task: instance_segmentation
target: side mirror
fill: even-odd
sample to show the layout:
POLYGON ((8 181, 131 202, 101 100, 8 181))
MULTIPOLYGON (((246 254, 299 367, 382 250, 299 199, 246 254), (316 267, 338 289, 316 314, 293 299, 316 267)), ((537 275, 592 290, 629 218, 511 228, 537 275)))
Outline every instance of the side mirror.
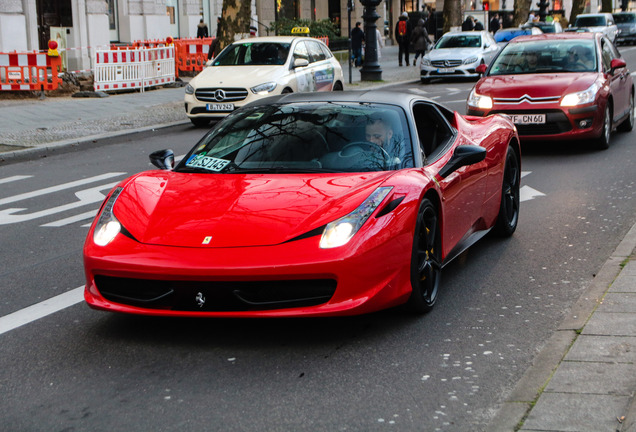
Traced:
POLYGON ((174 167, 174 154, 172 150, 167 149, 153 152, 149 156, 151 163, 158 168, 164 170, 172 170, 174 167))
POLYGON ((626 62, 622 59, 616 58, 611 61, 611 73, 613 73, 616 69, 621 68, 623 68, 627 66, 626 62))
POLYGON ((483 75, 486 71, 487 69, 487 65, 485 64, 481 64, 477 66, 475 70, 476 70, 476 72, 483 75))
POLYGON ((298 58, 294 60, 293 64, 293 68, 305 67, 309 65, 309 61, 306 59, 302 59, 298 58))
POLYGON ((464 166, 475 164, 484 160, 487 152, 485 148, 472 145, 463 145, 457 147, 448 163, 440 170, 439 174, 443 179, 458 169, 464 166))

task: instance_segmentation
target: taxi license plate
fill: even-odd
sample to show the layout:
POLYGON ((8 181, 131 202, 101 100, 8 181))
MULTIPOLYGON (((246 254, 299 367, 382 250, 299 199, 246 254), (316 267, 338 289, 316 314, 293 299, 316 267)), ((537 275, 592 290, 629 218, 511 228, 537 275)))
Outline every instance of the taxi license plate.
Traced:
POLYGON ((455 72, 455 68, 438 68, 437 71, 439 73, 453 73, 455 72))
POLYGON ((511 118, 514 124, 546 124, 546 114, 521 114, 519 115, 510 115, 511 118))
POLYGON ((207 104, 207 110, 210 111, 233 111, 234 109, 234 104, 230 103, 220 103, 216 104, 207 104))

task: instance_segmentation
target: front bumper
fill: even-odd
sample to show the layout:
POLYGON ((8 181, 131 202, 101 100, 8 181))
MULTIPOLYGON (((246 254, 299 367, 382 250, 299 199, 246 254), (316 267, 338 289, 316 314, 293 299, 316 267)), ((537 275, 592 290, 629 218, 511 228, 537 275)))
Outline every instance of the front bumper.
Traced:
POLYGON ((457 67, 444 68, 440 68, 432 66, 422 66, 421 68, 420 75, 421 79, 425 79, 442 78, 446 79, 463 78, 479 78, 480 74, 476 72, 475 68, 478 66, 478 62, 477 64, 457 67))
POLYGON ((547 121, 543 124, 515 124, 521 139, 525 141, 548 140, 566 140, 591 139, 599 137, 602 130, 604 108, 594 104, 573 108, 560 107, 557 103, 538 109, 534 106, 522 105, 507 105, 497 104, 490 110, 480 110, 467 105, 467 115, 484 116, 492 114, 527 115, 545 114, 547 121))

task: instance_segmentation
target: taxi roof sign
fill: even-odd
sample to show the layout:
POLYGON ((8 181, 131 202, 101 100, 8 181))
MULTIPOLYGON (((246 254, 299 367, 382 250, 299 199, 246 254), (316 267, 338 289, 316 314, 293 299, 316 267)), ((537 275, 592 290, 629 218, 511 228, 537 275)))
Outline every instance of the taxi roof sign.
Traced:
POLYGON ((309 27, 295 27, 291 29, 291 34, 309 34, 310 30, 309 27))

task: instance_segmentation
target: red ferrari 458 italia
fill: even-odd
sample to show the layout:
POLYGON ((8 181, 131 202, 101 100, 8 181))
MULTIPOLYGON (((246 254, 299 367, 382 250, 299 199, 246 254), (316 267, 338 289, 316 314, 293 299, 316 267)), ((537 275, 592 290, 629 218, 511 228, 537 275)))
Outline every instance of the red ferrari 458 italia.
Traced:
POLYGON ((168 149, 150 155, 158 170, 139 173, 121 182, 109 193, 89 231, 84 248, 86 279, 85 299, 92 308, 136 314, 175 316, 245 317, 330 316, 361 314, 403 304, 418 313, 429 311, 437 301, 442 267, 489 231, 505 236, 513 235, 519 219, 520 150, 518 137, 512 121, 502 116, 464 117, 416 94, 372 91, 356 92, 289 94, 264 99, 236 111, 220 122, 174 167, 174 154, 168 149))
POLYGON ((612 130, 631 131, 634 123, 634 87, 632 77, 618 51, 612 43, 600 33, 565 33, 523 36, 514 39, 504 48, 489 67, 482 65, 480 70, 484 75, 473 88, 467 100, 467 114, 484 116, 495 113, 507 113, 516 125, 523 141, 544 140, 593 140, 598 148, 605 149, 609 147, 612 130))

